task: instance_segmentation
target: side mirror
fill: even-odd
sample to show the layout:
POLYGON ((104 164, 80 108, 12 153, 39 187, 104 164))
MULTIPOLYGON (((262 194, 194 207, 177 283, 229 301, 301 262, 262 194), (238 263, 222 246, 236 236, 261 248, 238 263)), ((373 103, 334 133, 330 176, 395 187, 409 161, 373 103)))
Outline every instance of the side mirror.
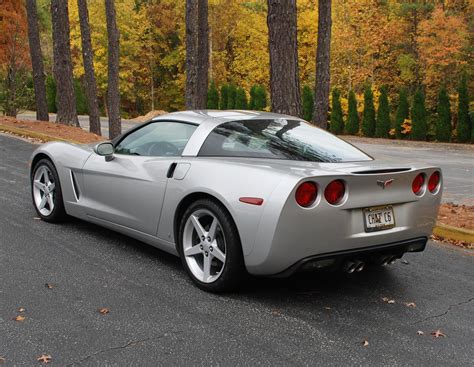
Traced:
POLYGON ((102 142, 95 146, 94 150, 96 154, 101 155, 99 156, 104 156, 107 162, 113 160, 114 156, 113 157, 114 151, 114 145, 110 142, 102 142))

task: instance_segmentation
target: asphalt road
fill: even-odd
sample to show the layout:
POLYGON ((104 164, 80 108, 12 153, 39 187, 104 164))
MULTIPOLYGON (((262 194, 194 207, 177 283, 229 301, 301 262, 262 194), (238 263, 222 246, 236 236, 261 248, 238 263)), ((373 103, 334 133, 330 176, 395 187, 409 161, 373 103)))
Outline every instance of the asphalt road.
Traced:
POLYGON ((137 241, 76 219, 61 225, 48 224, 37 219, 30 199, 27 160, 35 146, 17 139, 0 135, 0 356, 5 357, 5 365, 35 365, 37 357, 44 353, 52 356, 52 365, 129 366, 172 365, 397 365, 472 365, 474 332, 474 253, 431 242, 424 253, 405 255, 408 263, 398 262, 386 268, 373 268, 355 275, 336 273, 304 274, 285 279, 251 279, 238 294, 216 295, 204 293, 190 283, 178 259, 137 241), (24 322, 14 321, 20 307, 26 308, 24 322), (439 328, 447 337, 435 338, 429 334, 439 328), (103 316, 97 311, 104 306, 111 312, 103 316), (384 303, 383 297, 395 300, 394 304, 384 303), (406 306, 414 301, 416 308, 406 306), (366 339, 369 346, 361 345, 366 339))

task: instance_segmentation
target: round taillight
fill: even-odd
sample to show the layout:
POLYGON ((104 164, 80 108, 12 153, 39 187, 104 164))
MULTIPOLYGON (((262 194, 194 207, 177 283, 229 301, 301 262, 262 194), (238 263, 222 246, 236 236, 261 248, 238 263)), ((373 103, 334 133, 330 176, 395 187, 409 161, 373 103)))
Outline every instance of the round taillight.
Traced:
POLYGON ((340 203, 344 196, 345 192, 345 185, 343 181, 341 180, 334 180, 327 185, 324 193, 325 197, 329 204, 334 205, 336 205, 340 203))
POLYGON ((440 175, 439 171, 435 171, 430 177, 428 181, 428 187, 429 191, 433 193, 437 190, 440 180, 440 175))
POLYGON ((414 194, 418 196, 422 195, 423 191, 423 188, 425 180, 424 175, 421 173, 415 177, 415 178, 412 183, 412 190, 414 194))
POLYGON ((317 195, 317 187, 315 183, 311 182, 303 182, 297 189, 295 193, 295 197, 296 201, 300 206, 304 207, 308 207, 313 204, 316 199, 317 195))

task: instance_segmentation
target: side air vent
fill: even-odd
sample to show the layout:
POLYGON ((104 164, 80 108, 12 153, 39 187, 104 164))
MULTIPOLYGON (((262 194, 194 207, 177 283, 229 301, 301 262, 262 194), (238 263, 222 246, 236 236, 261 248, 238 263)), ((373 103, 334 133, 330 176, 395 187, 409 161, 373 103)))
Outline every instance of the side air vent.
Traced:
POLYGON ((73 173, 71 169, 70 173, 72 185, 76 201, 78 201, 80 197, 80 193, 76 180, 74 173, 73 173))
POLYGON ((390 173, 403 172, 411 170, 411 168, 392 168, 390 169, 382 169, 374 170, 356 171, 351 173, 356 174, 365 174, 363 175, 377 174, 390 173))

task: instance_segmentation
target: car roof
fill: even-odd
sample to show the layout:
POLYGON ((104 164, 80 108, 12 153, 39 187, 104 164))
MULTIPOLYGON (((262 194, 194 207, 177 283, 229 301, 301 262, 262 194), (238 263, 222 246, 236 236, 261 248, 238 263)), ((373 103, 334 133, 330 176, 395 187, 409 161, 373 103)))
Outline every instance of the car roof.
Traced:
POLYGON ((244 110, 190 110, 186 111, 179 111, 166 114, 153 118, 152 121, 169 120, 177 120, 201 125, 205 122, 215 125, 230 121, 257 119, 265 119, 290 118, 294 119, 297 117, 269 112, 244 110))

